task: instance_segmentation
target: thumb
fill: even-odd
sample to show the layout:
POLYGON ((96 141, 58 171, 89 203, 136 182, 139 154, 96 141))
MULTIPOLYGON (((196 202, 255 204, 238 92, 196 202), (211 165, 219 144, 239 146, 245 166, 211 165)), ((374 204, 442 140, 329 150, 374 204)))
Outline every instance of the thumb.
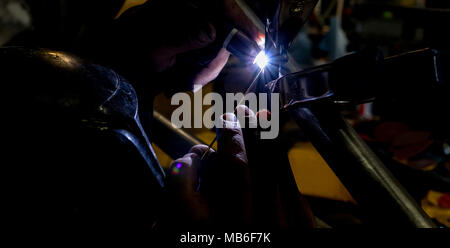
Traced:
POLYGON ((218 153, 224 157, 232 161, 242 165, 246 166, 248 162, 245 147, 244 140, 240 124, 236 116, 232 113, 227 113, 223 115, 222 114, 221 119, 223 126, 222 128, 217 128, 216 133, 218 141, 218 153))

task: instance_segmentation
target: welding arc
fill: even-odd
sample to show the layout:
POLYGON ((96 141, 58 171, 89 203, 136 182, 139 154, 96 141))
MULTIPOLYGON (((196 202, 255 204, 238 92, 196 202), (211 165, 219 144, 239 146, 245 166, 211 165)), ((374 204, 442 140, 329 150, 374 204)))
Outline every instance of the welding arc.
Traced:
MULTIPOLYGON (((260 70, 258 74, 257 74, 252 82, 245 92, 244 95, 244 96, 237 105, 238 106, 241 105, 244 100, 246 95, 254 88, 255 88, 257 83, 258 79, 262 73, 263 72, 263 68, 261 69, 260 70)), ((209 152, 211 148, 217 140, 217 135, 209 145, 208 148, 203 154, 200 160, 202 161, 209 152)), ((236 113, 237 107, 236 107, 234 111, 235 115, 236 113)))

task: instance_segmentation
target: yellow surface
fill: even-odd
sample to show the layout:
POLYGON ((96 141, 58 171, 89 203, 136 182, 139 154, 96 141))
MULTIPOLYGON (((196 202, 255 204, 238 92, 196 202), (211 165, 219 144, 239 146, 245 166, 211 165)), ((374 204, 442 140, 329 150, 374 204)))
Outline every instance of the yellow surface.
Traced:
POLYGON ((421 203, 422 207, 427 214, 432 218, 434 218, 440 222, 448 227, 450 227, 450 209, 446 208, 443 208, 439 206, 438 199, 444 195, 444 193, 434 191, 430 190, 427 195, 422 201, 421 203))
POLYGON ((299 189, 303 194, 318 197, 348 202, 348 201, 355 202, 348 191, 316 150, 311 143, 308 142, 304 143, 298 143, 289 151, 289 158, 294 175, 299 189))
POLYGON ((173 160, 170 156, 169 156, 161 149, 154 143, 152 143, 152 147, 153 147, 156 154, 159 162, 162 167, 165 168, 169 168, 173 160))
POLYGON ((118 18, 127 10, 135 6, 141 5, 147 2, 149 0, 126 0, 123 5, 119 12, 118 13, 115 18, 117 19, 118 18))

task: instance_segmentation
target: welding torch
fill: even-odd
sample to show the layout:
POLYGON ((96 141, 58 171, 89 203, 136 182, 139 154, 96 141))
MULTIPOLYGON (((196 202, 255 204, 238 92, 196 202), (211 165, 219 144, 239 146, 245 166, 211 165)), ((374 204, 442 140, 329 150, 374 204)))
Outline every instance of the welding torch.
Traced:
POLYGON ((242 61, 247 62, 254 62, 257 57, 262 51, 262 50, 257 43, 242 32, 234 28, 230 32, 223 43, 223 47, 232 54, 237 57, 242 61))

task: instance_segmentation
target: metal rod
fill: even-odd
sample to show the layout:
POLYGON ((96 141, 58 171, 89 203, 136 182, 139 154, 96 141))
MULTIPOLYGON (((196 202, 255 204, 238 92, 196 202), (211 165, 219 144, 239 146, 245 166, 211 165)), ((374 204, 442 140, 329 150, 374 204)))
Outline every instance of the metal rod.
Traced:
POLYGON ((190 150, 192 146, 204 144, 201 140, 183 130, 172 125, 170 121, 157 111, 153 111, 153 116, 152 127, 154 130, 158 130, 158 132, 153 132, 151 137, 154 142, 165 152, 172 158, 178 158, 183 156, 190 150))

